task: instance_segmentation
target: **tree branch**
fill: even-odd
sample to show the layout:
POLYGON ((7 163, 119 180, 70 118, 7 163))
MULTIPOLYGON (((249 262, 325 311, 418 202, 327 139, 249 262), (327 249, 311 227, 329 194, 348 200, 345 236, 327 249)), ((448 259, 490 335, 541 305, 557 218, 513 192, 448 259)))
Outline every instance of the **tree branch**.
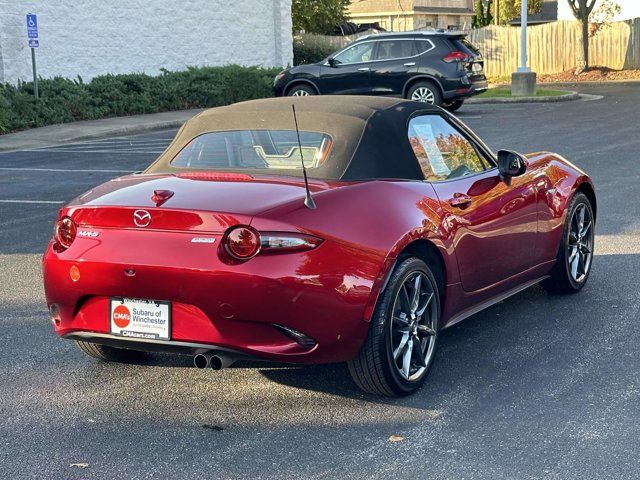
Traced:
POLYGON ((596 0, 590 0, 590 2, 591 3, 587 2, 586 9, 587 16, 591 13, 594 8, 596 0))
POLYGON ((575 17, 579 19, 579 11, 578 0, 567 0, 568 3, 575 17))

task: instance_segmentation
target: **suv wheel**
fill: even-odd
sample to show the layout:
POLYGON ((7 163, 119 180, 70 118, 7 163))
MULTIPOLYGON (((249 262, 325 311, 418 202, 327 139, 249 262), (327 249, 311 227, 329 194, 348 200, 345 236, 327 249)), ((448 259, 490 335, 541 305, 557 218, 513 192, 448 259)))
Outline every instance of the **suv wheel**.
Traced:
POLYGON ((439 89, 433 82, 426 81, 422 81, 414 84, 408 91, 407 98, 411 100, 439 106, 442 104, 442 98, 439 89))
POLYGON ((289 91, 287 95, 290 96, 305 96, 316 95, 315 90, 311 87, 307 85, 303 84, 299 84, 292 87, 289 91))

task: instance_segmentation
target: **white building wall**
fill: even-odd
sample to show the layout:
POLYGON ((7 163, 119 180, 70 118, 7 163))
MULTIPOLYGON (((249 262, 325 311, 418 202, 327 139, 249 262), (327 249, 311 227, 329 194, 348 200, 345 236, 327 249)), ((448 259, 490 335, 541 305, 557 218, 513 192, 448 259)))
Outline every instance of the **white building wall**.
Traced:
MULTIPOLYGON (((613 21, 621 21, 640 17, 640 0, 615 0, 615 3, 621 6, 621 13, 614 18, 613 21)), ((558 0, 558 20, 575 20, 575 17, 567 1, 568 0, 558 0)), ((595 7, 597 9, 602 0, 597 0, 595 7)))
POLYGON ((156 75, 163 68, 170 70, 183 70, 188 66, 215 66, 229 64, 272 66, 292 65, 291 0, 0 0, 0 82, 16 83, 20 80, 31 80, 31 55, 28 47, 25 15, 32 12, 38 15, 40 46, 37 50, 38 74, 43 77, 60 76, 88 80, 97 75, 140 72, 156 75))

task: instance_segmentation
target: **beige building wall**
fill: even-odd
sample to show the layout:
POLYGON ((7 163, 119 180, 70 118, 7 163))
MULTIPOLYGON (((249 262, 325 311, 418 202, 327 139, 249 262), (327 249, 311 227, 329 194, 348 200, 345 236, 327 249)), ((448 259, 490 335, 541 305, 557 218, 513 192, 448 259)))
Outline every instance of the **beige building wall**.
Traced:
POLYGON ((351 20, 356 23, 371 23, 378 22, 381 27, 389 31, 407 31, 429 27, 446 29, 450 27, 463 28, 471 28, 472 13, 461 14, 459 10, 473 11, 474 0, 353 0, 349 8, 351 20))

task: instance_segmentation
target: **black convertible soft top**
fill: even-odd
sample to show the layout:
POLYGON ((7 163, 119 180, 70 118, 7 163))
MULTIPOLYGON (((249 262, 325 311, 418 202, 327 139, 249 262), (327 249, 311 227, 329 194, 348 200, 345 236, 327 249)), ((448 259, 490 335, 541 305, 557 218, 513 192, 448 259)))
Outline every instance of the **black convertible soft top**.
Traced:
MULTIPOLYGON (((356 180, 382 178, 423 179, 422 174, 407 137, 408 120, 416 114, 441 113, 440 109, 422 103, 385 97, 359 96, 311 96, 307 97, 285 97, 254 100, 205 110, 185 123, 165 152, 144 173, 177 173, 186 169, 171 165, 171 160, 194 138, 206 132, 240 130, 295 130, 292 107, 294 103, 300 131, 315 131, 330 134, 333 140, 333 145, 325 162, 314 170, 312 177, 335 180, 356 180)), ((291 170, 276 172, 271 170, 268 174, 277 173, 288 175, 296 174, 291 170)))

